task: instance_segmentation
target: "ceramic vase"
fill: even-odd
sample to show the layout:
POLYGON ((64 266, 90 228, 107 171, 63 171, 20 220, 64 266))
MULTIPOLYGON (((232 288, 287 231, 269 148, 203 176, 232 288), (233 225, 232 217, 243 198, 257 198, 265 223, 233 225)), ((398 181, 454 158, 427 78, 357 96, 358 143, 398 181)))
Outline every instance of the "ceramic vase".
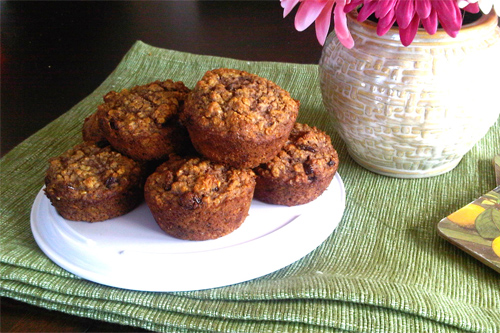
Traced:
POLYGON ((496 121, 500 113, 500 30, 497 17, 493 12, 479 18, 474 22, 463 26, 457 37, 451 38, 443 30, 429 36, 424 30, 419 30, 412 44, 406 48, 401 44, 397 28, 393 28, 384 36, 376 35, 376 24, 370 21, 358 22, 355 13, 348 14, 348 25, 355 42, 353 49, 344 48, 332 32, 325 43, 319 66, 320 83, 324 105, 330 114, 336 129, 346 145, 350 155, 358 164, 378 174, 402 178, 417 178, 435 176, 454 169, 463 157, 487 132, 496 121))

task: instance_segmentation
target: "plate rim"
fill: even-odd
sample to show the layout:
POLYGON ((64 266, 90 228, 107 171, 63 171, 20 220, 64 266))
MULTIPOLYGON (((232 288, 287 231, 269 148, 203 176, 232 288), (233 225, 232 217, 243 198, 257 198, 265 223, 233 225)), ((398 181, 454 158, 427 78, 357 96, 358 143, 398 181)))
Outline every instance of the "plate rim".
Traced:
MULTIPOLYGON (((191 291, 222 287, 255 279, 279 270, 299 260, 321 245, 336 229, 344 213, 346 200, 346 191, 338 171, 329 186, 324 193, 330 189, 338 192, 339 202, 335 203, 337 210, 328 217, 331 223, 325 223, 327 232, 322 233, 306 231, 308 236, 312 236, 313 240, 304 245, 286 248, 289 252, 273 256, 274 264, 266 260, 259 261, 259 257, 269 259, 269 253, 265 252, 276 238, 292 236, 298 232, 303 232, 301 220, 307 218, 319 218, 318 214, 309 210, 271 233, 256 238, 236 245, 199 252, 181 253, 166 253, 161 254, 149 253, 147 258, 136 258, 145 254, 137 251, 125 251, 121 253, 111 255, 106 259, 106 255, 101 255, 103 260, 113 260, 113 265, 107 274, 99 273, 97 264, 94 270, 87 269, 66 259, 56 248, 47 241, 47 231, 41 228, 42 217, 38 216, 41 210, 50 211, 52 206, 41 189, 34 200, 31 211, 31 227, 33 235, 38 246, 51 261, 67 271, 81 278, 97 283, 113 287, 132 290, 159 292, 191 291), (209 271, 218 270, 227 274, 218 279, 210 278, 206 279, 207 275, 195 282, 183 281, 179 278, 173 279, 177 282, 173 284, 171 279, 166 285, 154 277, 149 277, 146 281, 150 284, 146 286, 144 281, 136 282, 140 275, 124 268, 129 260, 135 260, 139 267, 150 271, 149 275, 160 274, 172 274, 168 268, 174 265, 180 265, 193 256, 197 258, 200 267, 190 269, 183 266, 183 271, 174 273, 186 277, 201 273, 205 270, 209 271), (238 261, 242 256, 253 269, 246 272, 238 261), (160 258, 166 267, 153 267, 160 258), (130 273, 133 279, 122 279, 123 275, 130 273), (213 260, 218 256, 224 258, 225 263, 213 260), (227 271, 238 268, 243 269, 235 274, 227 271)), ((86 249, 92 254, 92 244, 86 249)), ((45 228, 55 227, 48 224, 45 228)), ((76 248, 70 249, 78 253, 76 248)), ((65 239, 67 243, 72 239, 65 239)))

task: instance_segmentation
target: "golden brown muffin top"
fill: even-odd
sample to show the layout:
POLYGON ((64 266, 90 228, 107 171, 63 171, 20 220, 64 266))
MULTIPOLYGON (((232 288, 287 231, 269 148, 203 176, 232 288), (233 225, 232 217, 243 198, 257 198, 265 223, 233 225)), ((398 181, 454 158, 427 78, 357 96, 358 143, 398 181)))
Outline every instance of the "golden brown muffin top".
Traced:
POLYGON ((248 169, 237 169, 223 165, 214 163, 206 159, 196 157, 192 158, 182 158, 171 154, 170 159, 157 168, 157 170, 147 179, 146 189, 159 204, 167 199, 169 201, 176 200, 179 205, 187 209, 196 209, 205 205, 217 205, 222 202, 237 197, 248 191, 249 187, 253 190, 255 183, 255 176, 252 170, 248 169))
POLYGON ((84 197, 98 200, 129 188, 131 186, 142 184, 143 170, 143 165, 119 153, 114 151, 108 146, 102 148, 90 142, 86 142, 78 145, 59 156, 49 159, 49 165, 46 175, 45 181, 47 194, 59 197, 63 196, 67 199, 78 199, 84 197))
POLYGON ((324 132, 315 127, 311 127, 307 124, 295 123, 294 127, 291 132, 290 136, 282 150, 269 162, 261 165, 255 169, 257 175, 269 178, 279 178, 284 181, 301 182, 313 181, 320 175, 325 175, 335 173, 338 167, 338 156, 336 150, 333 148, 330 137, 324 132))
POLYGON ((120 92, 111 91, 104 96, 104 103, 98 107, 99 117, 104 119, 109 122, 111 129, 118 131, 123 135, 141 136, 160 132, 163 127, 168 126, 169 121, 178 119, 178 115, 190 90, 181 81, 175 82, 171 80, 157 81, 144 85, 136 86, 131 89, 125 89, 120 92))
POLYGON ((180 118, 187 124, 195 123, 199 126, 209 128, 216 131, 236 132, 245 137, 251 137, 257 135, 272 135, 296 120, 298 114, 299 102, 290 97, 289 93, 271 81, 253 74, 243 71, 223 68, 206 72, 202 79, 198 82, 186 102, 186 107, 180 118))

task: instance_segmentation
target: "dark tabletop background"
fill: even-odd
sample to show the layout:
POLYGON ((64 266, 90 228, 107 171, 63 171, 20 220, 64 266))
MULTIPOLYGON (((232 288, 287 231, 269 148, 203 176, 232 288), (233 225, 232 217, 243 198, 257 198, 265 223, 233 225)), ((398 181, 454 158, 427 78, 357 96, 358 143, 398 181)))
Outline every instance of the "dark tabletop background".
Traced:
MULTIPOLYGON (((321 48, 316 39, 313 26, 300 34, 293 27, 293 14, 283 20, 279 0, 267 1, 33 1, 0 1, 1 19, 1 140, 0 152, 2 156, 35 132, 68 110, 96 89, 114 69, 136 40, 141 40, 153 46, 200 54, 220 56, 255 61, 273 61, 303 63, 317 63, 321 53, 321 48)), ((100 332, 139 331, 143 330, 86 319, 40 308, 7 298, 1 298, 1 332, 100 332)))
POLYGON ((5 154, 26 138, 69 109, 96 89, 113 70, 136 40, 141 40, 151 45, 180 51, 258 61, 274 61, 304 63, 318 63, 321 51, 312 26, 304 32, 296 32, 293 25, 293 14, 283 19, 279 0, 269 1, 37 1, 1 1, 1 156, 5 154))

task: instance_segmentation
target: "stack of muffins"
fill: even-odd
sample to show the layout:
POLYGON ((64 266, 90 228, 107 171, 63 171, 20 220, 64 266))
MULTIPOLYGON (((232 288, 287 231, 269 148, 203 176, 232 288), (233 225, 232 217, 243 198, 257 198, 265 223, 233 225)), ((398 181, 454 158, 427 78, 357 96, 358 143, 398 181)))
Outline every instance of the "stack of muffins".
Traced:
POLYGON ((269 80, 247 72, 233 69, 215 69, 206 73, 191 91, 182 82, 160 81, 106 94, 96 113, 88 117, 83 124, 83 143, 57 157, 50 159, 45 182, 45 193, 61 216, 70 220, 96 222, 123 215, 136 207, 144 199, 160 228, 173 237, 190 240, 205 240, 219 238, 236 230, 246 219, 253 198, 267 203, 290 206, 304 204, 316 199, 329 185, 338 167, 338 157, 329 136, 316 128, 296 122, 300 102, 292 98, 288 92, 269 80))

